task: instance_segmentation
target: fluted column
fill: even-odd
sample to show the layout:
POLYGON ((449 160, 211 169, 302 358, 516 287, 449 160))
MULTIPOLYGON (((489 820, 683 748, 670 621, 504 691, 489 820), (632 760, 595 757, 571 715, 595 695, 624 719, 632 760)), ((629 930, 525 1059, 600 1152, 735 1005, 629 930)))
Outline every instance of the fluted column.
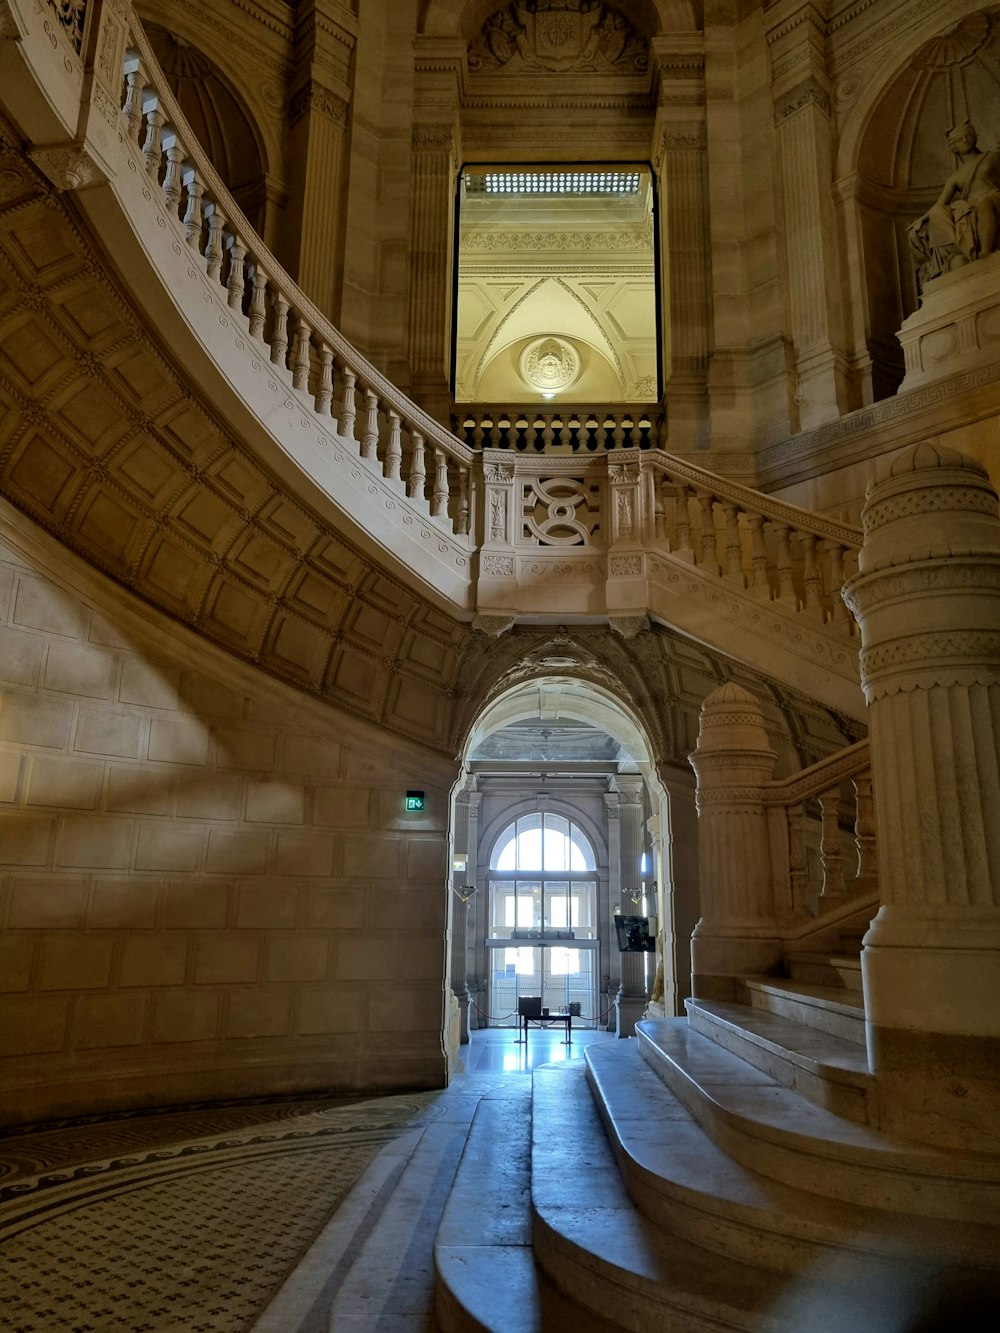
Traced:
POLYGON ((708 435, 707 375, 711 353, 711 296, 710 277, 707 139, 703 106, 692 119, 663 121, 660 126, 654 167, 659 188, 661 265, 664 272, 666 308, 664 323, 672 448, 705 447, 708 435))
POLYGON ((452 124, 415 124, 412 139, 413 182, 411 224, 409 323, 409 356, 413 394, 425 409, 446 425, 450 418, 449 368, 451 345, 450 307, 452 286, 456 152, 455 128, 452 124))
POLYGON ((775 922, 768 831, 763 787, 772 775, 777 756, 768 744, 762 713, 753 694, 729 682, 709 695, 703 703, 697 748, 689 758, 697 777, 698 836, 701 889, 701 916, 692 936, 692 993, 703 998, 736 999, 740 976, 774 971, 782 955, 775 922))
POLYGON ((346 188, 345 142, 351 93, 350 72, 356 37, 352 21, 335 0, 301 0, 296 12, 297 69, 289 107, 289 198, 286 221, 287 261, 302 288, 324 313, 335 319, 339 316, 339 293, 343 275, 343 194, 346 188))
POLYGON ((468 908, 465 921, 465 980, 469 1001, 468 1026, 471 1031, 488 1025, 475 1006, 485 1007, 485 995, 481 983, 486 974, 487 895, 485 891, 485 880, 479 875, 479 848, 482 793, 471 789, 467 794, 467 832, 466 845, 468 857, 467 874, 469 884, 475 886, 477 891, 468 908))
POLYGON ((870 489, 863 515, 865 537, 857 576, 845 587, 845 599, 860 621, 862 681, 868 701, 882 905, 864 940, 862 963, 870 1062, 877 1079, 880 1117, 896 1131, 950 1143, 998 1146, 1000 1031, 1000 523, 996 493, 980 463, 931 442, 908 449, 870 489))
POLYGON ((463 790, 456 797, 454 811, 453 847, 455 860, 465 859, 465 870, 452 869, 450 976, 452 993, 458 1006, 461 1045, 469 1041, 469 1020, 470 994, 467 982, 467 951, 470 890, 475 872, 475 853, 469 853, 469 796, 473 793, 463 790), (469 870, 470 860, 473 866, 471 876, 469 870))
MULTIPOLYGON (((642 909, 629 898, 640 889, 640 863, 644 848, 643 808, 641 778, 630 781, 619 777, 616 781, 619 788, 618 819, 618 861, 620 868, 620 901, 622 914, 638 914, 642 909)), ((634 1035, 636 1021, 642 1017, 647 1004, 646 967, 646 954, 623 952, 620 956, 621 980, 615 1002, 616 1016, 616 1034, 619 1038, 634 1035)))
MULTIPOLYGON (((795 358, 795 395, 800 429, 808 429, 835 418, 854 405, 851 396, 849 365, 843 349, 844 329, 836 227, 832 193, 833 163, 832 111, 822 49, 811 44, 795 64, 793 74, 781 82, 791 84, 776 98, 774 110, 783 212, 788 313, 795 358)), ((806 43, 810 27, 802 25, 800 41, 806 43)))

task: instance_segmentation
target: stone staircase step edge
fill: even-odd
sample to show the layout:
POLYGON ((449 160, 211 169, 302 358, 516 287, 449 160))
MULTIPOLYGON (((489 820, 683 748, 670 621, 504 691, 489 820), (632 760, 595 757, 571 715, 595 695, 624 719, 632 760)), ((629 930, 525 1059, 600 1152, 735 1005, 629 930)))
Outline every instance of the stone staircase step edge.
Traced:
POLYGON ((866 1048, 847 1039, 824 1033, 795 1021, 759 1008, 727 1002, 691 998, 685 1001, 688 1013, 697 1012, 730 1031, 807 1071, 813 1071, 830 1080, 859 1088, 866 1088, 870 1084, 866 1048), (824 1058, 811 1055, 788 1044, 788 1039, 796 1036, 796 1028, 814 1043, 822 1039, 829 1049, 824 1058))
MULTIPOLYGON (((877 1171, 901 1172, 964 1182, 1000 1184, 1000 1159, 974 1153, 964 1154, 894 1137, 874 1128, 863 1126, 809 1103, 813 1119, 820 1121, 827 1134, 805 1133, 771 1122, 762 1115, 750 1116, 731 1107, 732 1094, 723 1102, 718 1095, 700 1085, 693 1075, 664 1051, 661 1058, 669 1059, 683 1076, 711 1103, 720 1115, 741 1127, 752 1136, 767 1139, 779 1145, 793 1146, 819 1157, 825 1156, 877 1171)), ((637 1036, 657 1050, 656 1029, 664 1024, 677 1023, 687 1032, 686 1020, 654 1019, 637 1023, 637 1036)), ((801 1095, 770 1080, 775 1090, 775 1099, 783 1108, 793 1108, 807 1101, 801 1095)), ((699 1034, 690 1032, 690 1036, 698 1039, 733 1062, 734 1071, 747 1063, 699 1034)), ((721 1089, 730 1088, 730 1084, 716 1084, 721 1089)))
POLYGON ((864 1002, 860 994, 843 989, 796 981, 790 978, 749 976, 741 979, 742 984, 752 991, 758 991, 806 1004, 811 1004, 818 1009, 827 1009, 848 1017, 864 1019, 864 1002))
MULTIPOLYGON (((598 1049, 585 1054, 590 1084, 608 1137, 613 1141, 624 1180, 656 1191, 672 1209, 679 1205, 743 1228, 760 1241, 767 1237, 787 1250, 775 1272, 800 1272, 832 1249, 855 1254, 855 1270, 860 1270, 871 1255, 878 1264, 898 1259, 900 1243, 941 1256, 950 1252, 961 1258, 974 1249, 984 1256, 995 1253, 996 1230, 963 1225, 842 1201, 764 1177, 727 1156, 684 1108, 683 1124, 692 1125, 705 1140, 699 1154, 698 1185, 680 1179, 684 1154, 652 1149, 645 1140, 643 1123, 635 1118, 634 1099, 625 1099, 623 1116, 615 1115, 615 1105, 627 1087, 630 1093, 647 1078, 657 1084, 665 1099, 677 1101, 635 1050, 632 1068, 616 1058, 617 1052, 598 1049), (663 1168, 675 1172, 668 1178, 663 1168)), ((630 1188, 629 1195, 643 1212, 641 1200, 630 1188)), ((718 1252, 733 1258, 721 1243, 718 1252)), ((742 1260, 759 1264, 759 1258, 742 1260)))

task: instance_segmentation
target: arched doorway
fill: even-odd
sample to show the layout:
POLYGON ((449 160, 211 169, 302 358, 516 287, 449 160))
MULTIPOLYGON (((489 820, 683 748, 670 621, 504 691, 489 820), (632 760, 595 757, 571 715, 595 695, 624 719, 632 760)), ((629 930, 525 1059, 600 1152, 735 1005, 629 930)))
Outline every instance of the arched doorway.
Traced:
POLYGON ((547 675, 509 687, 481 710, 464 745, 462 776, 453 794, 450 976, 448 1000, 464 1041, 471 1027, 514 1025, 518 998, 536 994, 555 1012, 578 1008, 581 1021, 628 1035, 649 1004, 659 976, 675 972, 679 951, 686 961, 690 924, 675 927, 664 848, 669 819, 667 793, 658 776, 643 723, 604 687, 568 676, 547 675), (656 954, 628 956, 619 950, 614 917, 624 914, 649 916, 657 942, 656 954))

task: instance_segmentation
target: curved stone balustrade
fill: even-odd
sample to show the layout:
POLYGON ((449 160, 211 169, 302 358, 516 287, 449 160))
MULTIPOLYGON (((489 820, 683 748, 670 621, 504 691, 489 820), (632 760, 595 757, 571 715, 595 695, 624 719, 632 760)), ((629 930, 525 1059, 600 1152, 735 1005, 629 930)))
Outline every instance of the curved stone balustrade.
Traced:
POLYGON ((849 899, 857 902, 877 892, 878 879, 875 817, 869 740, 862 740, 786 779, 765 785, 764 800, 769 819, 775 899, 780 919, 800 920, 807 916, 820 917, 849 899), (810 846, 818 849, 818 882, 812 884, 810 846), (847 846, 846 829, 853 826, 853 853, 847 846))

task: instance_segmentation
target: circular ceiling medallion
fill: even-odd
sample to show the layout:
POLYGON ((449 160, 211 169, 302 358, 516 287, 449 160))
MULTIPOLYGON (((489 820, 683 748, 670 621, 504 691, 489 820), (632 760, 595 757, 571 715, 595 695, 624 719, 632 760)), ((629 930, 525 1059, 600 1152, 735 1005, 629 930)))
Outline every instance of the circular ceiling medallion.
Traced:
POLYGON ((525 347, 519 359, 519 372, 522 379, 529 387, 542 393, 555 393, 572 385, 580 375, 581 361, 579 353, 569 341, 560 337, 549 335, 534 340, 525 347))

